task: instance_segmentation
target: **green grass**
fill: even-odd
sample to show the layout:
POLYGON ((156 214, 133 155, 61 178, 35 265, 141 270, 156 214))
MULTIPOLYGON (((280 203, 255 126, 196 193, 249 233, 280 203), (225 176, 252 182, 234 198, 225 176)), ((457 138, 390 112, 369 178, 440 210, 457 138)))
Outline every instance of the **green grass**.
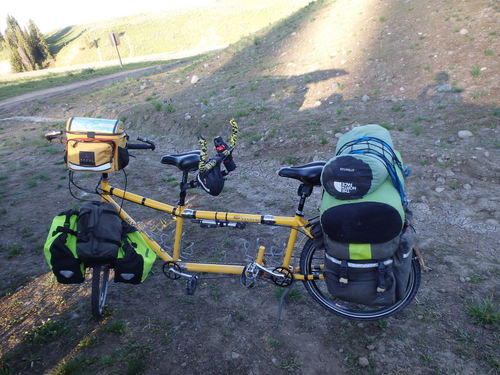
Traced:
POLYGON ((125 321, 123 320, 117 320, 108 324, 105 328, 105 330, 111 333, 113 333, 117 335, 123 335, 126 333, 127 329, 127 325, 125 321))
POLYGON ((99 68, 93 69, 90 72, 88 69, 78 70, 61 73, 51 73, 38 76, 25 77, 23 78, 16 77, 0 79, 0 100, 24 94, 32 91, 55 87, 75 82, 83 81, 127 70, 131 70, 146 67, 153 66, 166 63, 166 61, 149 62, 125 64, 123 70, 118 66, 99 68))
POLYGON ((492 298, 476 298, 468 305, 467 312, 476 324, 483 325, 493 325, 498 329, 500 322, 500 312, 498 306, 494 303, 492 298))
POLYGON ((67 333, 69 329, 65 322, 59 321, 54 321, 49 319, 41 325, 32 329, 32 330, 26 333, 26 341, 35 344, 45 344, 58 339, 66 333, 67 333))
POLYGON ((470 71, 470 74, 474 77, 479 77, 481 73, 481 68, 476 66, 477 67, 473 67, 470 71))
POLYGON ((484 52, 486 56, 494 56, 495 54, 493 50, 491 49, 486 49, 484 52))

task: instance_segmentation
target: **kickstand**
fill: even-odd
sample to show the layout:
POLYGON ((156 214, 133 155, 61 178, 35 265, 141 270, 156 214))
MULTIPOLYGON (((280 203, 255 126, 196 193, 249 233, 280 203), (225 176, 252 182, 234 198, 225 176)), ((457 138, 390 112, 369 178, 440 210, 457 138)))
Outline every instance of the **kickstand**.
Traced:
POLYGON ((285 301, 285 300, 289 293, 291 289, 292 288, 285 288, 285 290, 280 298, 278 309, 277 319, 276 328, 279 328, 279 326, 281 322, 281 317, 285 301))

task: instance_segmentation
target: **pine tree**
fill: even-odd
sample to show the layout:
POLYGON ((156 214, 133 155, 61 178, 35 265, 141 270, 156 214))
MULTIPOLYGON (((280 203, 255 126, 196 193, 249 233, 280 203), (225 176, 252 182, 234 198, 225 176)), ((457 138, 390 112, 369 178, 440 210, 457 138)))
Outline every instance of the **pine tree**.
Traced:
POLYGON ((7 42, 7 46, 9 50, 11 67, 14 72, 21 72, 33 70, 37 67, 36 66, 33 56, 32 49, 29 42, 29 37, 21 28, 15 18, 9 15, 7 18, 7 28, 5 37, 7 42))
POLYGON ((45 39, 39 29, 36 25, 33 20, 30 19, 28 25, 28 30, 29 42, 35 62, 38 68, 42 68, 45 67, 47 60, 52 57, 48 46, 45 39))
POLYGON ((5 39, 1 31, 0 33, 0 49, 1 51, 4 47, 5 43, 5 39))

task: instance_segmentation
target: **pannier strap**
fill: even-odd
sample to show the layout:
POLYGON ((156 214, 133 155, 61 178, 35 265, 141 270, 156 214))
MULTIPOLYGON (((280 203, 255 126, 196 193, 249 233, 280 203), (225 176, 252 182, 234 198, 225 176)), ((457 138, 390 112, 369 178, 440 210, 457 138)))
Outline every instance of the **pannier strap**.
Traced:
POLYGON ((381 293, 385 292, 387 287, 386 284, 386 277, 387 269, 386 265, 382 262, 378 262, 378 277, 377 290, 376 288, 377 293, 381 293))
MULTIPOLYGON (((381 263, 386 266, 387 266, 393 263, 393 259, 388 259, 384 261, 383 262, 371 263, 358 263, 346 262, 347 266, 347 267, 354 268, 375 268, 379 267, 379 264, 381 263)), ((328 254, 324 254, 327 258, 327 259, 336 264, 341 265, 344 261, 333 257, 328 254)))
POLYGON ((341 287, 346 287, 348 283, 348 263, 346 260, 342 260, 341 263, 339 279, 339 283, 341 287))

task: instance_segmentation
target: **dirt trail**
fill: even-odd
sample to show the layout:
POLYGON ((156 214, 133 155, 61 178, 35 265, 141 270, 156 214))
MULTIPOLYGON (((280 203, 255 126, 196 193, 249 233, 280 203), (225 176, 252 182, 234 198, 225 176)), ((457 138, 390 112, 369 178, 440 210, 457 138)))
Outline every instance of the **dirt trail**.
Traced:
MULTIPOLYGON (((427 266, 416 300, 400 314, 387 320, 369 323, 350 322, 328 314, 309 297, 299 283, 293 285, 280 328, 275 327, 279 293, 265 281, 253 289, 242 289, 237 278, 213 279, 203 274, 195 296, 186 296, 184 282, 165 279, 158 261, 151 276, 139 287, 111 284, 109 317, 98 323, 89 320, 88 284, 80 287, 56 285, 40 254, 51 217, 77 202, 69 196, 61 146, 44 144, 42 133, 60 128, 62 124, 12 120, 0 122, 0 227, 3 237, 0 252, 2 298, 0 302, 2 357, 0 367, 6 374, 61 373, 102 374, 116 373, 173 374, 290 374, 500 374, 499 344, 499 265, 497 251, 500 235, 500 202, 494 191, 500 185, 498 59, 500 41, 496 24, 497 4, 489 0, 351 1, 318 1, 261 33, 204 59, 131 81, 120 81, 103 88, 76 90, 33 107, 16 106, 3 110, 3 117, 33 116, 56 119, 78 116, 124 119, 130 137, 145 136, 157 142, 156 152, 136 152, 127 170, 127 189, 171 204, 177 201, 179 171, 158 162, 163 154, 195 150, 199 133, 208 138, 229 133, 228 119, 235 117, 241 127, 235 158, 238 168, 229 176, 221 197, 211 197, 198 190, 189 191, 189 204, 195 209, 281 215, 292 215, 297 205, 297 182, 275 176, 279 167, 332 158, 338 136, 356 126, 376 122, 390 130, 395 144, 413 173, 405 184, 414 214, 414 225, 427 266)), ((210 262, 246 263, 253 259, 258 245, 266 245, 268 263, 273 265, 289 234, 281 228, 248 225, 244 231, 226 229, 206 230, 188 222, 183 242, 185 258, 210 262)), ((127 203, 123 207, 144 222, 163 246, 171 247, 173 224, 170 217, 127 203)), ((321 193, 318 188, 306 204, 306 217, 316 217, 321 193)), ((77 182, 93 190, 95 179, 85 174, 77 182)), ((114 184, 124 187, 124 175, 116 174, 114 184)))

